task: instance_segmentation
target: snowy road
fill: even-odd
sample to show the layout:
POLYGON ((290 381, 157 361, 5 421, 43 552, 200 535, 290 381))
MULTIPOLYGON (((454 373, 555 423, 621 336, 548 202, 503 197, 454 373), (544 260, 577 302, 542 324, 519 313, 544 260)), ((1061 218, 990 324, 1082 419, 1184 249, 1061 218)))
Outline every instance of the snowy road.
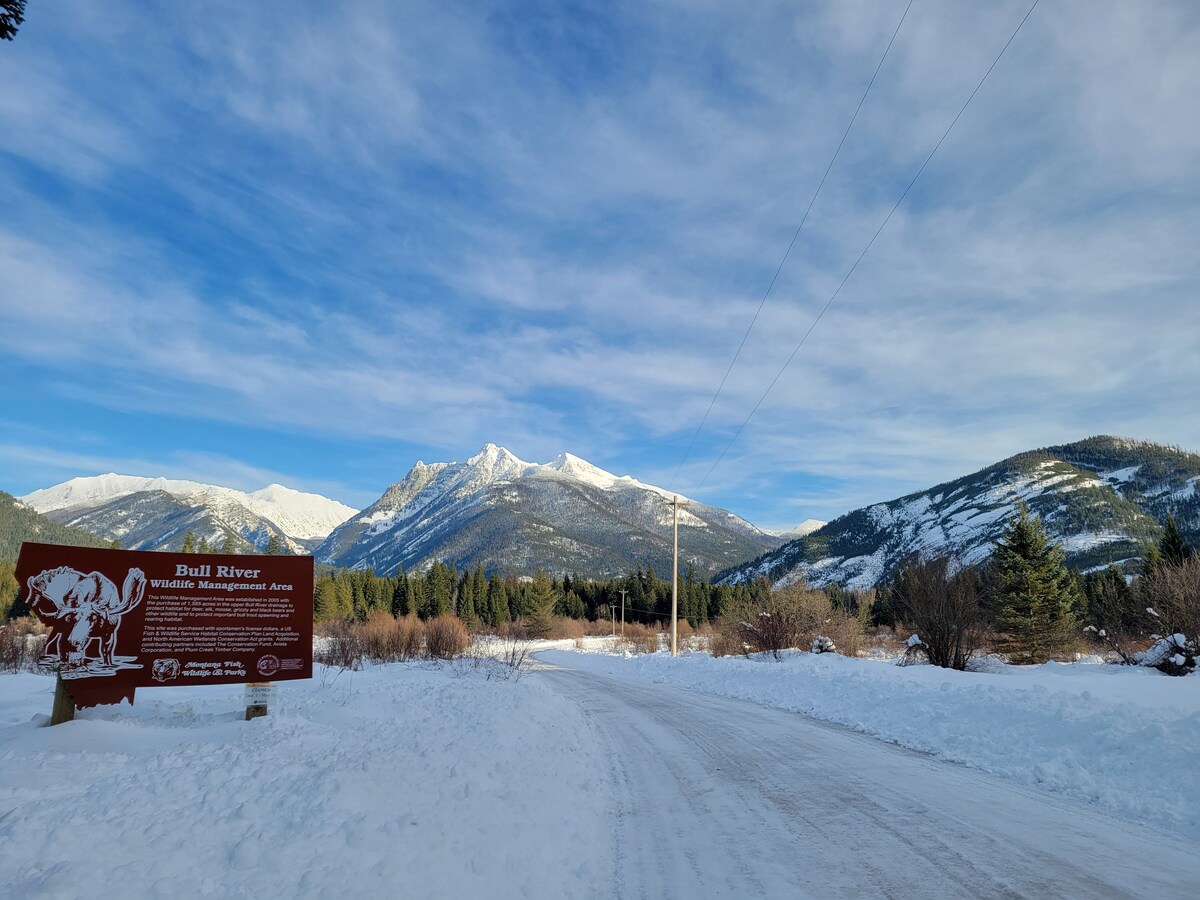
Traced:
POLYGON ((541 663, 535 676, 580 705, 612 763, 617 805, 612 895, 622 897, 771 897, 832 896, 939 897, 1048 897, 1193 896, 1200 877, 1199 845, 1108 816, 1076 802, 1030 791, 987 775, 937 761, 789 713, 744 702, 541 663))

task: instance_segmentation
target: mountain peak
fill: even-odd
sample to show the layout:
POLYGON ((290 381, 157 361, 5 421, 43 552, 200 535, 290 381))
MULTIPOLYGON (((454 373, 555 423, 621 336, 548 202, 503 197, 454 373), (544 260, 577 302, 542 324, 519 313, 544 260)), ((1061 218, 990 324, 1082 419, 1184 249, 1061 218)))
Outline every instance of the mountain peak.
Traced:
MULTIPOLYGON (((481 565, 488 571, 529 573, 539 568, 557 572, 577 571, 599 577, 631 571, 639 564, 662 568, 671 552, 671 512, 662 489, 641 483, 629 476, 616 476, 567 451, 544 463, 529 463, 490 441, 465 462, 440 463, 414 468, 373 505, 335 530, 315 553, 320 561, 349 567, 370 567, 381 573, 420 570, 438 560, 467 568, 481 565)), ((782 542, 727 512, 698 504, 681 510, 680 526, 689 530, 687 562, 709 571, 782 542)))
MULTIPOLYGON (((240 523, 248 514, 268 521, 290 538, 306 542, 322 538, 357 511, 337 501, 316 494, 306 493, 275 483, 250 493, 226 487, 184 480, 107 473, 102 475, 76 477, 52 487, 35 491, 21 498, 22 503, 45 514, 77 510, 82 515, 111 503, 118 503, 125 498, 157 491, 183 501, 192 508, 210 510, 223 521, 232 514, 240 523)), ((230 525, 230 530, 241 533, 241 525, 230 525)), ((124 532, 105 536, 125 539, 124 532)), ((120 518, 119 510, 110 514, 120 518)))

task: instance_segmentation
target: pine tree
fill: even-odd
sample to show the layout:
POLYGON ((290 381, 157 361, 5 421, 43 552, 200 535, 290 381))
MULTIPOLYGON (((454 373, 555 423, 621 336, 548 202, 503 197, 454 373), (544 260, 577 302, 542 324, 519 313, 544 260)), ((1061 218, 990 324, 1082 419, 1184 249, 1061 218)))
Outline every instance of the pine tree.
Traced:
POLYGON ((392 602, 391 609, 393 616, 398 617, 408 616, 413 611, 411 585, 408 576, 404 574, 403 569, 398 567, 396 584, 392 594, 392 602))
POLYGON ((237 553, 236 545, 232 535, 226 534, 220 549, 221 554, 232 555, 237 553))
POLYGON ((527 629, 530 636, 537 638, 545 637, 551 631, 553 613, 559 599, 553 583, 544 570, 538 568, 531 586, 528 598, 527 629))
POLYGON ((196 552, 203 554, 209 553, 209 545, 206 537, 202 536, 199 541, 196 552))
POLYGON ((1158 544, 1159 553, 1163 562, 1168 565, 1175 566, 1180 565, 1191 556, 1192 550, 1185 542, 1173 515, 1168 513, 1165 521, 1164 532, 1158 544))
POLYGON ((332 618, 336 615, 337 607, 336 587, 332 579, 328 577, 323 577, 317 581, 314 593, 314 619, 320 621, 332 618))
POLYGON ((182 553, 194 553, 196 546, 194 533, 189 529, 185 534, 182 544, 182 553))
POLYGON ((423 618, 428 617, 426 593, 426 580, 418 576, 409 579, 410 599, 410 604, 409 611, 415 613, 423 618))
POLYGON ((1037 663, 1066 651, 1076 635, 1075 607, 1081 602, 1077 583, 1065 565, 1065 555, 1060 545, 1051 542, 1042 520, 1021 504, 1015 518, 1009 523, 997 544, 992 559, 994 623, 1000 635, 999 648, 1014 658, 1037 663))
POLYGON ((465 571, 459 580, 457 595, 457 615, 472 628, 478 624, 477 612, 477 605, 475 593, 475 585, 473 573, 469 571, 465 571))
POLYGON ((1157 544, 1151 544, 1147 547, 1143 556, 1140 571, 1141 578, 1147 578, 1152 575, 1159 567, 1162 563, 1162 558, 1161 553, 1157 544))
POLYGON ((509 621, 509 613, 507 592, 503 582, 498 574, 494 573, 488 581, 487 596, 487 602, 489 613, 489 625, 497 626, 504 622, 509 621))
POLYGON ((457 576, 453 568, 440 561, 431 566, 425 578, 425 602, 423 608, 418 608, 418 613, 423 618, 433 618, 454 612, 457 576))
POLYGON ((0 39, 12 41, 19 27, 23 23, 26 4, 26 0, 0 0, 0 39))
POLYGON ((283 551, 283 545, 278 535, 274 533, 271 533, 264 552, 268 555, 282 555, 283 551))

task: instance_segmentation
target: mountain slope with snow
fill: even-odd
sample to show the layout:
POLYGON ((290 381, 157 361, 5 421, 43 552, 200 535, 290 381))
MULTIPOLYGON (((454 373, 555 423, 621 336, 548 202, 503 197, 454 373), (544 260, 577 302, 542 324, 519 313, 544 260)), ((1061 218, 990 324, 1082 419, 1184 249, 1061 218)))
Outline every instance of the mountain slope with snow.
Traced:
POLYGON ((277 484, 249 493, 230 488, 182 480, 109 474, 77 478, 21 497, 21 502, 57 522, 76 527, 134 549, 178 548, 188 530, 197 538, 218 546, 230 537, 238 550, 264 549, 273 535, 296 552, 307 552, 356 511, 350 507, 320 495, 305 493, 277 484))
MULTIPOLYGON (((670 570, 672 534, 671 493, 627 476, 616 476, 568 453, 546 464, 528 463, 501 447, 489 443, 467 462, 416 464, 403 480, 391 486, 378 501, 335 530, 316 552, 317 560, 341 566, 374 568, 380 574, 425 567, 437 560, 506 573, 527 574, 541 567, 549 571, 603 577, 627 572, 641 564, 661 572, 670 570)), ((711 572, 779 545, 782 541, 723 510, 690 501, 679 509, 681 568, 690 563, 701 572, 711 572)))
POLYGON ((1045 520, 1050 534, 1064 545, 1069 566, 1079 569, 1137 560, 1147 544, 1158 537, 1167 512, 1174 514, 1185 536, 1194 543, 1200 536, 1200 455, 1152 443, 1104 436, 1020 454, 973 474, 895 500, 852 511, 816 531, 717 576, 724 583, 737 583, 763 576, 778 584, 803 576, 816 586, 832 583, 865 588, 883 583, 904 559, 913 554, 949 554, 968 563, 986 560, 1004 527, 1022 501, 1045 520))

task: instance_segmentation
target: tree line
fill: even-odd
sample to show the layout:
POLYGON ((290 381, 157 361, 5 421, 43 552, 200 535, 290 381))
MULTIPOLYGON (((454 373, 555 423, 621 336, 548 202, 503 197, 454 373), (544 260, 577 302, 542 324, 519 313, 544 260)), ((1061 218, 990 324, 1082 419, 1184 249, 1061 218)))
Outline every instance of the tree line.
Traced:
POLYGON ((1195 667, 1200 637, 1200 559, 1183 538, 1175 519, 1168 514, 1161 538, 1145 550, 1139 572, 1131 577, 1115 565, 1081 575, 1066 568, 1063 547, 1051 540, 1041 519, 1022 506, 1006 527, 989 560, 984 565, 962 565, 947 557, 910 557, 880 594, 876 617, 912 630, 919 642, 912 644, 935 665, 963 669, 984 644, 1015 662, 1035 663, 1071 656, 1086 635, 1126 663, 1150 663, 1171 674, 1182 674, 1195 667))
MULTIPOLYGON (((532 626, 533 633, 555 616, 583 620, 620 619, 624 592, 625 621, 643 624, 660 623, 671 614, 671 585, 657 577, 652 568, 640 568, 628 576, 600 581, 573 575, 554 577, 539 569, 533 577, 486 575, 482 567, 460 572, 453 566, 439 560, 422 573, 379 576, 369 570, 350 570, 319 567, 315 583, 314 616, 317 621, 352 618, 365 622, 375 612, 386 611, 397 617, 412 614, 426 620, 453 613, 475 628, 494 628, 510 621, 521 620, 532 626)), ((719 586, 702 581, 690 566, 678 583, 679 616, 698 628, 745 603, 758 587, 749 585, 719 586)))

